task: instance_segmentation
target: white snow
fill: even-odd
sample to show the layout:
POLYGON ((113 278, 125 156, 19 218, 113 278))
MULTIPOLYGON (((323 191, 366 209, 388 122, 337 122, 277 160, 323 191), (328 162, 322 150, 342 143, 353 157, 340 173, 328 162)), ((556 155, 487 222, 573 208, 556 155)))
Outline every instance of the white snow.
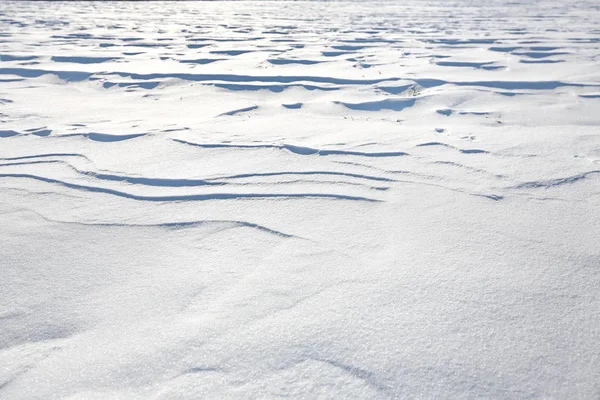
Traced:
POLYGON ((358 398, 493 398, 596 399, 600 395, 600 6, 596 1, 406 1, 72 2, 1 2, 0 12, 0 399, 358 398))

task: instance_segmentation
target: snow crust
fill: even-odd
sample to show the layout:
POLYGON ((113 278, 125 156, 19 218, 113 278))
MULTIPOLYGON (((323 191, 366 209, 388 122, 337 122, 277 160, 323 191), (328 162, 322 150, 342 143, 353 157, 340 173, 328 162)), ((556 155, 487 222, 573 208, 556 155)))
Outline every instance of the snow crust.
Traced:
POLYGON ((0 399, 210 399, 323 398, 398 399, 419 398, 598 399, 600 392, 600 9, 596 1, 408 1, 396 2, 241 1, 237 2, 1 2, 0 12, 0 399))

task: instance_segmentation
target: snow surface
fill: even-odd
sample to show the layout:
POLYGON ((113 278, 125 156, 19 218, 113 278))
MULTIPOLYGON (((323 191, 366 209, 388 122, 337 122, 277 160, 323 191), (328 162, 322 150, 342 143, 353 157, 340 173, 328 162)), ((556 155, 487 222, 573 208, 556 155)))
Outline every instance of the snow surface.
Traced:
POLYGON ((416 398, 599 399, 600 387, 600 4, 596 1, 410 1, 386 2, 9 2, 0 2, 0 399, 357 398, 416 398))

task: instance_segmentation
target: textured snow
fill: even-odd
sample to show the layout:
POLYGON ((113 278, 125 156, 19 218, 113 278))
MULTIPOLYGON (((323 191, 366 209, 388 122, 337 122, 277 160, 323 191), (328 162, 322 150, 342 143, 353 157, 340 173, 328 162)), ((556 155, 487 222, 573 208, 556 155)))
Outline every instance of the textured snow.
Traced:
POLYGON ((0 11, 0 399, 358 398, 364 399, 447 398, 600 398, 600 5, 595 1, 424 1, 380 2, 1 2, 0 11))

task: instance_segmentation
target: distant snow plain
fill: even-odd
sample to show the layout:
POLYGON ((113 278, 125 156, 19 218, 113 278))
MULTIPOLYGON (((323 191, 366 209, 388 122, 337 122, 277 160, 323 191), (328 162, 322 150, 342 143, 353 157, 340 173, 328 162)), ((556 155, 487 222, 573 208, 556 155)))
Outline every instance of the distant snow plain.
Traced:
POLYGON ((597 1, 405 1, 382 2, 254 1, 226 2, 1 2, 0 14, 0 399, 270 399, 441 399, 598 399, 600 395, 600 7, 597 1))

